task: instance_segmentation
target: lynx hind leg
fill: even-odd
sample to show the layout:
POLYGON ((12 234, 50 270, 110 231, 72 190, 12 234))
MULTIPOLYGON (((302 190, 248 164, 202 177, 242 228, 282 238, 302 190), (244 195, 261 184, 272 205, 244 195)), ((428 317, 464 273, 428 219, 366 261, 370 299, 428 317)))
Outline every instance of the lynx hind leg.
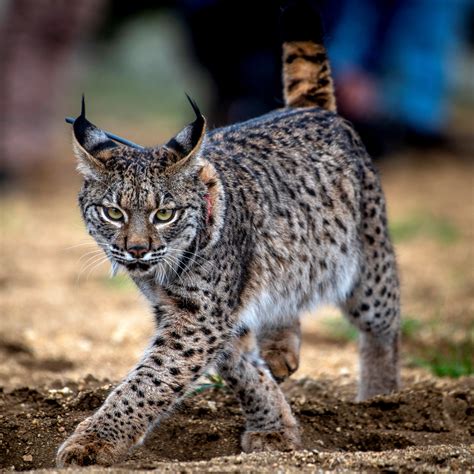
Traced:
POLYGON ((298 449, 301 445, 298 425, 280 388, 269 372, 264 362, 259 356, 255 336, 247 330, 243 330, 235 342, 233 349, 226 353, 219 365, 219 371, 228 385, 238 398, 246 420, 246 429, 242 439, 242 449, 246 452, 273 451, 286 451, 298 449))
MULTIPOLYGON (((358 400, 363 401, 376 395, 389 393, 399 388, 399 376, 398 353, 400 325, 400 299, 399 284, 394 254, 388 237, 376 239, 366 234, 365 260, 361 266, 360 277, 343 308, 348 318, 359 330, 359 340, 360 376, 358 394, 358 400)), ((382 234, 381 228, 376 226, 375 235, 382 234)))
POLYGON ((258 343, 261 355, 267 364, 273 376, 278 382, 282 382, 297 370, 299 366, 299 358, 301 343, 301 331, 299 319, 296 318, 286 326, 275 328, 265 328, 259 332, 258 343))

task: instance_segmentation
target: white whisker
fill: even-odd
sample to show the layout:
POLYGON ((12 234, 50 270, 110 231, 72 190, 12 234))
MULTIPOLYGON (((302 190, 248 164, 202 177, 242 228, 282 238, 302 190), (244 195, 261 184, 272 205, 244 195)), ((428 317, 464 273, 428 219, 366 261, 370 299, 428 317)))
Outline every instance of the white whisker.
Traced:
POLYGON ((103 258, 90 267, 90 268, 86 277, 86 282, 88 279, 95 270, 103 263, 108 260, 108 258, 107 256, 103 256, 105 257, 103 258))
POLYGON ((209 260, 199 255, 195 252, 191 252, 186 250, 184 250, 168 247, 168 250, 171 251, 182 254, 186 254, 191 255, 196 258, 200 259, 205 262, 208 262, 209 260))
MULTIPOLYGON (((187 266, 188 271, 192 265, 193 264, 194 264, 200 267, 202 270, 207 271, 207 269, 204 265, 210 261, 203 259, 202 258, 203 262, 202 263, 195 260, 191 256, 191 261, 190 265, 187 266)), ((176 254, 170 253, 168 255, 172 256, 177 260, 179 260, 179 258, 176 254)))
POLYGON ((164 256, 163 260, 168 266, 176 275, 177 276, 179 281, 183 282, 182 276, 185 275, 186 273, 186 268, 182 267, 182 265, 180 265, 179 261, 175 260, 174 260, 172 255, 168 254, 168 255, 164 256), (173 266, 173 264, 177 266, 180 271, 185 272, 181 275, 177 272, 173 266), (168 262, 168 258, 172 261, 170 262, 169 260, 168 262))
POLYGON ((164 276, 161 264, 159 264, 156 266, 155 277, 155 283, 160 284, 158 285, 163 286, 164 280, 164 276))
POLYGON ((168 257, 170 259, 172 263, 173 263, 185 274, 189 271, 189 267, 187 268, 181 263, 177 257, 171 254, 167 254, 164 258, 165 261, 168 257))
POLYGON ((66 247, 63 249, 61 250, 69 250, 74 249, 78 247, 85 246, 95 246, 97 245, 95 241, 86 241, 88 242, 84 242, 73 245, 66 247))
POLYGON ((87 267, 90 262, 102 256, 103 252, 98 252, 100 253, 94 253, 94 254, 87 257, 82 263, 81 269, 79 270, 82 270, 82 268, 87 267))
POLYGON ((78 282, 80 278, 83 273, 88 269, 92 267, 100 262, 101 263, 107 260, 109 256, 94 256, 86 262, 80 270, 77 277, 78 282))
POLYGON ((103 251, 102 249, 94 249, 96 250, 92 250, 88 252, 87 252, 80 257, 79 258, 77 262, 78 263, 82 262, 80 261, 82 260, 88 256, 95 255, 97 255, 104 252, 103 251))
POLYGON ((111 262, 110 277, 111 278, 112 278, 116 276, 119 270, 119 265, 117 262, 113 261, 111 262))

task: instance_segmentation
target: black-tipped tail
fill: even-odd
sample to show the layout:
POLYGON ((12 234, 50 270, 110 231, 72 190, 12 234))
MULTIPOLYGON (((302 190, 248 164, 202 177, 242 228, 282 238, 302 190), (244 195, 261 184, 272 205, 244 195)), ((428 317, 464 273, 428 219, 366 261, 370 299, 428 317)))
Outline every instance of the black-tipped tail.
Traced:
POLYGON ((288 3, 282 10, 280 25, 281 38, 283 42, 288 42, 311 41, 317 44, 323 44, 323 30, 321 18, 319 12, 308 1, 297 0, 288 3))
POLYGON ((289 107, 312 107, 317 106, 332 111, 336 111, 336 102, 328 57, 323 42, 323 31, 321 18, 319 14, 308 1, 300 0, 294 0, 283 10, 281 18, 281 33, 283 41, 283 75, 285 104, 289 107))

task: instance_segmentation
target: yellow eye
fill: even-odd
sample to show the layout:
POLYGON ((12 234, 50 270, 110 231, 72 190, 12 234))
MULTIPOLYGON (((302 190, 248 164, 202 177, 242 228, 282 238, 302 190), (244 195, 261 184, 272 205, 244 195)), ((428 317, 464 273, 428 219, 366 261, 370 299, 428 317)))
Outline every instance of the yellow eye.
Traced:
POLYGON ((124 217, 123 213, 118 208, 112 207, 106 207, 108 208, 104 208, 105 214, 112 220, 117 221, 121 221, 125 218, 124 217))
POLYGON ((170 221, 174 216, 175 214, 175 210, 161 209, 160 209, 156 211, 154 215, 154 219, 155 223, 162 223, 170 221))

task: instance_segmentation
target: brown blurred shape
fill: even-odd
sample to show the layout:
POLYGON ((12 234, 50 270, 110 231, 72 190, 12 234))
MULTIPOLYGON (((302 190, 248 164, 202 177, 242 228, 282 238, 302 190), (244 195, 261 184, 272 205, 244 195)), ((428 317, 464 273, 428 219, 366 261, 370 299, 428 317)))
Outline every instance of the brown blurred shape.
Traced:
POLYGON ((27 168, 48 156, 54 130, 54 114, 62 99, 67 83, 71 78, 70 66, 73 55, 77 48, 90 34, 103 18, 106 0, 83 0, 79 1, 57 0, 10 0, 4 9, 2 21, 0 25, 0 66, 2 82, 0 89, 0 155, 4 177, 20 174, 27 168))

